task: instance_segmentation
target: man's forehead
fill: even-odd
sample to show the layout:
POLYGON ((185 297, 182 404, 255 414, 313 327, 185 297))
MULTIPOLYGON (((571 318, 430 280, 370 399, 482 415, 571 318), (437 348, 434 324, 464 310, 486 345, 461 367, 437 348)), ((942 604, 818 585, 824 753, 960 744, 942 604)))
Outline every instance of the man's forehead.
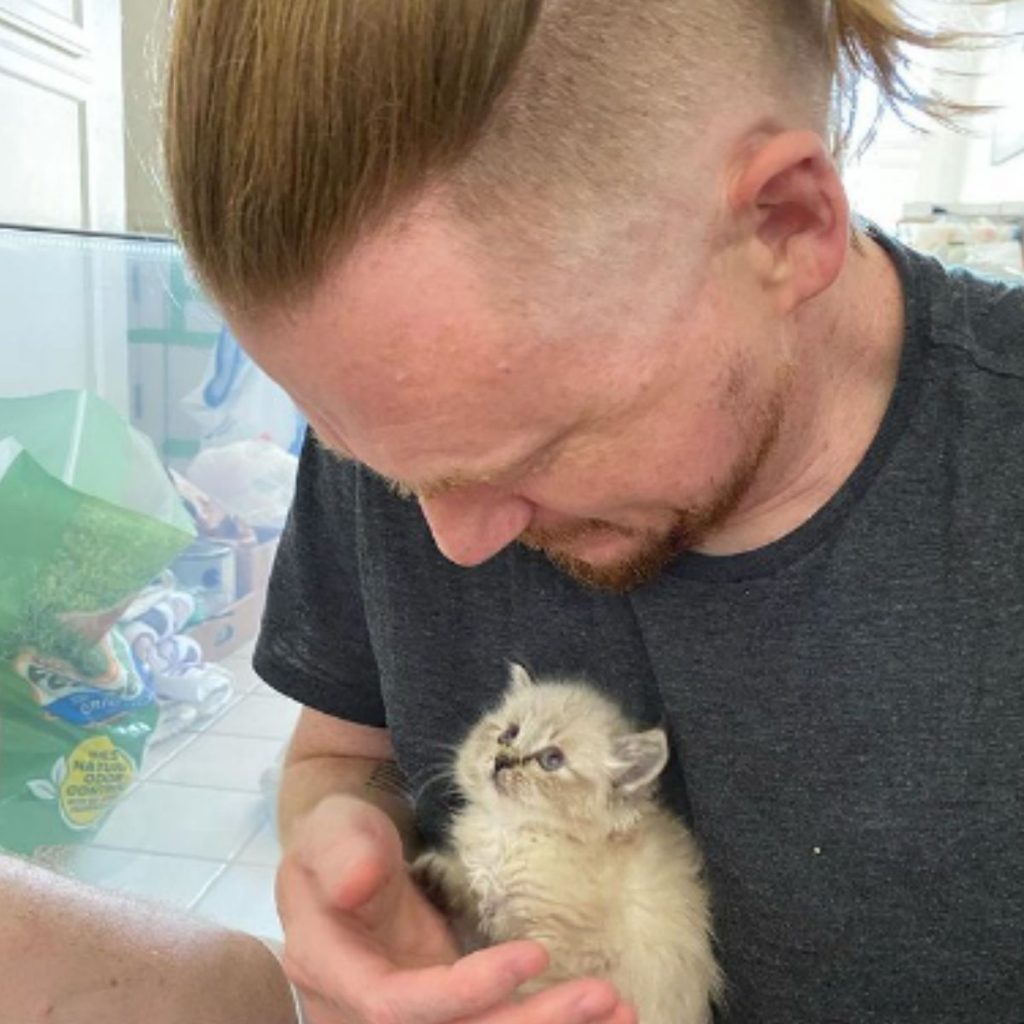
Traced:
POLYGON ((520 472, 572 417, 573 395, 591 389, 601 361, 591 350, 586 357, 587 373, 581 375, 579 346, 530 336, 521 323, 510 322, 494 311, 481 268, 466 260, 459 247, 449 245, 445 228, 422 218, 368 241, 335 268, 312 297, 272 323, 258 324, 249 336, 254 357, 290 392, 320 431, 323 442, 343 456, 349 455, 394 479, 397 488, 430 497, 475 485, 498 485, 520 472))

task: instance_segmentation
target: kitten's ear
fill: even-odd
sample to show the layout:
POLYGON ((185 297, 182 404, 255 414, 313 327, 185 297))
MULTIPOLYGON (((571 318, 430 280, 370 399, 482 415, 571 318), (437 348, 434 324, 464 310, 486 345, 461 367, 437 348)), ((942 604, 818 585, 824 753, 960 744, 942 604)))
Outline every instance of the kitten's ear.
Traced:
POLYGON ((614 739, 612 750, 612 774, 615 788, 624 794, 632 794, 655 780, 667 764, 669 754, 666 733, 660 728, 655 728, 644 732, 631 734, 614 739))
POLYGON ((512 691, 520 691, 530 688, 533 684, 533 680, 526 668, 520 664, 515 662, 510 662, 510 683, 512 691))

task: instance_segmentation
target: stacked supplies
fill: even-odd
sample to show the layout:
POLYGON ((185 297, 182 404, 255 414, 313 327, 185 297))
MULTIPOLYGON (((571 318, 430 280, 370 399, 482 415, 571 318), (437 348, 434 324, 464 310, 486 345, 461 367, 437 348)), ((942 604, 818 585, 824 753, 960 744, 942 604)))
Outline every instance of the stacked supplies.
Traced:
POLYGON ((983 274, 1016 283, 1024 279, 1024 204, 1014 203, 932 205, 923 203, 907 204, 898 229, 900 238, 919 251, 930 253, 946 264, 963 266, 983 274))

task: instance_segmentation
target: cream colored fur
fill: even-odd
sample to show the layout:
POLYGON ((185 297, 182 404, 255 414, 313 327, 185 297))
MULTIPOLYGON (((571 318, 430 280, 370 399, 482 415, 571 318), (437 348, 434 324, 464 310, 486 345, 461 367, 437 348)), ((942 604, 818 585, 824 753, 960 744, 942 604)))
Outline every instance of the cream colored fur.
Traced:
POLYGON ((418 878, 449 914, 466 947, 524 938, 539 940, 551 954, 550 968, 528 991, 581 975, 607 977, 637 1009, 639 1024, 702 1024, 710 1019, 710 1004, 721 995, 722 979, 712 953, 709 898, 701 876, 701 856, 689 832, 654 800, 653 786, 667 759, 667 742, 661 729, 636 733, 613 704, 585 684, 557 681, 532 682, 524 669, 514 665, 512 684, 501 707, 478 722, 461 747, 456 762, 456 779, 468 803, 455 817, 448 849, 423 854, 413 867, 418 878), (534 756, 555 747, 563 755, 564 765, 547 771, 534 756))

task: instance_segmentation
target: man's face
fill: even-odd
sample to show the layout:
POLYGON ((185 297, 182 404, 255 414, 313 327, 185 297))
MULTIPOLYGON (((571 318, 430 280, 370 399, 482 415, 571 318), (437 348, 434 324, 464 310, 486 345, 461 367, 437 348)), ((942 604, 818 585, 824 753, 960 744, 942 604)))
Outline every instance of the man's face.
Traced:
POLYGON ((463 245, 442 219, 425 216, 359 247, 301 309, 235 329, 256 360, 293 395, 325 445, 368 466, 417 498, 441 552, 461 566, 481 563, 515 540, 544 551, 561 567, 585 583, 621 591, 649 579, 681 549, 698 545, 741 505, 778 429, 789 375, 767 355, 774 346, 750 344, 751 305, 741 293, 725 296, 721 276, 660 266, 625 266, 611 283, 537 270, 537 285, 519 302, 492 262, 463 245))

